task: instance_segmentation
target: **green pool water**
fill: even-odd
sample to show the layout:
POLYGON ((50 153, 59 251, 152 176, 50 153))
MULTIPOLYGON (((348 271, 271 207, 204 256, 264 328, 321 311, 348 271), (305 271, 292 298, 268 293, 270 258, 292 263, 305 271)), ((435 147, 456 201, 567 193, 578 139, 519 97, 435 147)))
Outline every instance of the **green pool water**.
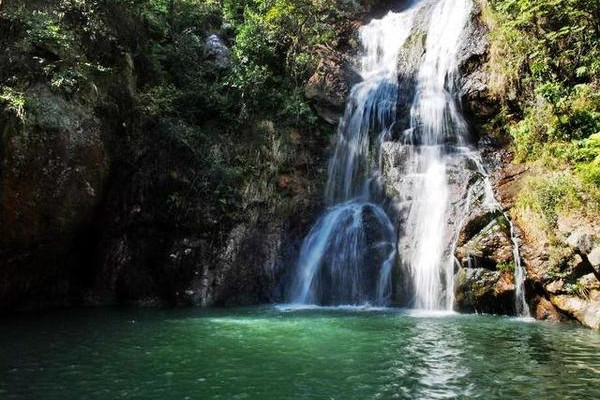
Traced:
POLYGON ((228 310, 123 310, 115 309, 68 311, 40 316, 29 315, 2 319, 0 335, 0 399, 327 399, 440 399, 444 398, 517 399, 600 399, 600 334, 574 325, 555 325, 502 317, 429 314, 389 309, 289 309, 282 306, 228 310))

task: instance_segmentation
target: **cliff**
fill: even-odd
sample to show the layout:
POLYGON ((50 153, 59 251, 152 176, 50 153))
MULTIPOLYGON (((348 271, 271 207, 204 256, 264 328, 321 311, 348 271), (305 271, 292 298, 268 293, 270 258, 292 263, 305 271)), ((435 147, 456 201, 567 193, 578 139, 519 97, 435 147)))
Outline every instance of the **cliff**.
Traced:
MULTIPOLYGON (((331 139, 351 86, 361 78, 355 73, 356 29, 366 20, 407 6, 406 1, 379 1, 314 3, 281 1, 269 8, 256 2, 215 2, 196 0, 122 3, 110 0, 49 2, 33 0, 0 2, 0 87, 0 308, 6 310, 57 305, 144 304, 234 305, 281 301, 289 272, 297 257, 302 238, 320 210, 331 139)), ((519 12, 500 1, 481 1, 473 10, 460 53, 460 96, 469 127, 471 145, 482 153, 480 160, 462 159, 450 166, 452 246, 446 253, 456 259, 455 308, 462 311, 515 314, 515 269, 521 260, 526 271, 525 296, 536 319, 573 320, 600 329, 600 232, 596 175, 598 103, 592 92, 598 83, 588 58, 582 58, 576 75, 549 63, 542 82, 532 49, 510 45, 518 32, 526 32, 532 21, 509 17, 519 12), (492 213, 487 206, 492 199, 501 206, 492 213), (561 88, 547 76, 563 77, 561 88), (515 259, 514 239, 519 243, 519 260, 515 259), (491 182, 494 196, 485 191, 491 182)), ((418 22, 399 59, 399 79, 406 90, 399 94, 396 140, 408 118, 415 70, 424 51, 424 21, 418 22)), ((387 196, 391 199, 401 196, 400 174, 406 167, 403 147, 396 141, 385 143, 383 158, 387 196)), ((557 22, 550 17, 569 11, 542 7, 538 32, 558 32, 577 18, 570 15, 557 22)), ((580 45, 581 31, 569 33, 555 39, 529 38, 545 50, 580 45)), ((395 280, 396 302, 409 296, 399 265, 395 280)), ((395 217, 402 222, 401 206, 395 217)))

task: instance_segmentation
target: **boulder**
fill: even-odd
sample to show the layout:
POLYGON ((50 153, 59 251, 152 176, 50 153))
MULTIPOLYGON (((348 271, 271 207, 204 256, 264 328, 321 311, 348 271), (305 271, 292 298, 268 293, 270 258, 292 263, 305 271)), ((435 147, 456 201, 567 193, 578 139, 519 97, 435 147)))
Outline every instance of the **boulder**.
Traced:
POLYGON ((584 325, 600 331, 600 291, 595 291, 586 298, 582 298, 574 295, 557 295, 551 297, 552 304, 565 313, 574 318, 584 325))
POLYGON ((566 242, 569 246, 575 250, 584 254, 588 254, 592 251, 594 244, 594 236, 586 233, 580 230, 571 233, 566 242))
POLYGON ((231 63, 231 52, 222 39, 216 34, 213 34, 208 36, 205 40, 204 45, 204 51, 206 56, 213 61, 214 66, 219 69, 225 69, 229 67, 231 63))
POLYGON ((456 250, 455 255, 464 267, 481 267, 494 270, 500 265, 514 264, 513 257, 513 245, 509 233, 502 216, 493 220, 471 239, 456 250))
POLYGON ((591 265, 595 268, 600 268, 600 247, 596 247, 588 254, 588 258, 591 265))
POLYGON ((455 282, 455 307, 457 311, 464 312, 470 312, 513 315, 515 312, 515 288, 513 276, 511 273, 496 271, 492 271, 482 268, 461 268, 458 273, 455 282))

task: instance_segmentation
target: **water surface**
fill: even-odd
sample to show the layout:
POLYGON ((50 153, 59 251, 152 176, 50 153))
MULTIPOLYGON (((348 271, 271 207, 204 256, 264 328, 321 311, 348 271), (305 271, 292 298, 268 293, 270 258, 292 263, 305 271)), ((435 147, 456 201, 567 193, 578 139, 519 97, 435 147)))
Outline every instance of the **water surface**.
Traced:
POLYGON ((117 309, 68 311, 41 316, 3 318, 0 333, 0 399, 274 399, 337 399, 341 400, 467 398, 496 399, 600 399, 600 334, 572 325, 557 325, 491 316, 469 316, 441 313, 422 313, 389 309, 295 309, 281 306, 226 310, 121 310, 117 309))

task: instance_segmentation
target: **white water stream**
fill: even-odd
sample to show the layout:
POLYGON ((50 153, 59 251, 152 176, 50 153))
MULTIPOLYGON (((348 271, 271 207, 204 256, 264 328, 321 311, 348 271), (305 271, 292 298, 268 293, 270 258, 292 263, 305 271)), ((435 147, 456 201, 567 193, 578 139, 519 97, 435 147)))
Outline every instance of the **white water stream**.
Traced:
POLYGON ((461 44, 460 39, 472 7, 472 0, 440 0, 433 9, 427 33, 424 59, 418 71, 416 94, 412 105, 410 127, 407 131, 405 141, 410 145, 408 165, 413 169, 409 173, 415 177, 405 189, 405 197, 412 200, 405 236, 400 241, 410 241, 404 248, 408 249, 401 257, 407 261, 413 279, 415 294, 414 308, 430 310, 452 308, 451 296, 445 295, 445 291, 451 293, 453 281, 453 258, 445 254, 448 223, 449 190, 446 170, 449 159, 453 154, 446 149, 449 144, 462 147, 466 141, 466 125, 457 104, 455 86, 458 76, 458 65, 457 54, 461 44))

